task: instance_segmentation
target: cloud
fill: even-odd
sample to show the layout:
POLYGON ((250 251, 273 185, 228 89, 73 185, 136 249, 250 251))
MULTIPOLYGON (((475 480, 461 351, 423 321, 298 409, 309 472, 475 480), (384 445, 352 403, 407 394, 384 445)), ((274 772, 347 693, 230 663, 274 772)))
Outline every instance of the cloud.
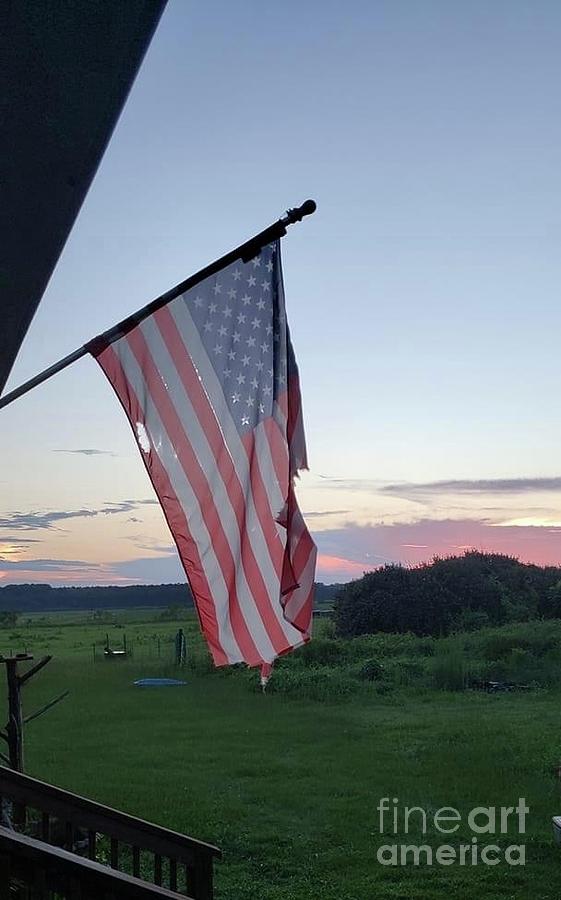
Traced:
POLYGON ((139 506, 157 504, 158 500, 146 499, 140 500, 127 500, 116 502, 111 502, 98 509, 86 509, 40 512, 31 512, 27 513, 15 512, 0 518, 0 528, 7 528, 21 530, 50 529, 56 527, 57 523, 76 518, 91 518, 100 515, 112 515, 135 511, 139 506))
POLYGON ((96 571, 100 569, 102 565, 95 563, 73 560, 53 559, 37 559, 16 561, 0 556, 0 570, 7 571, 13 571, 24 570, 29 572, 40 571, 53 571, 66 570, 70 569, 83 571, 85 568, 89 571, 96 571))
POLYGON ((350 514, 350 510, 327 510, 325 511, 312 511, 304 512, 303 515, 305 519, 318 518, 330 516, 341 515, 346 515, 350 514))
POLYGON ((382 480, 378 479, 363 478, 355 479, 345 477, 320 475, 316 476, 320 479, 324 487, 333 487, 350 491, 377 491, 387 483, 382 480))
POLYGON ((14 512, 5 517, 0 518, 0 528, 12 528, 24 530, 45 529, 52 528, 58 522, 74 518, 93 517, 97 515, 98 511, 83 509, 71 511, 52 511, 44 513, 34 512, 26 513, 14 512))
POLYGON ((110 515, 114 514, 130 512, 134 511, 137 508, 138 502, 126 500, 125 501, 113 502, 109 502, 103 507, 97 510, 96 514, 110 515))
POLYGON ((113 563, 95 563, 76 560, 52 559, 39 559, 15 561, 0 556, 0 584, 18 583, 47 583, 53 586, 62 585, 85 586, 89 585, 136 584, 152 584, 186 582, 186 578, 177 553, 161 557, 141 558, 113 563))
POLYGON ((37 543, 42 543, 41 539, 37 539, 9 536, 5 537, 0 535, 0 544, 20 544, 27 545, 37 543))
POLYGON ((178 553, 175 544, 163 544, 148 537, 139 537, 135 538, 127 538, 133 541, 134 545, 137 549, 168 555, 178 553))
POLYGON ((117 455, 112 451, 103 450, 94 448, 89 448, 85 449, 55 449, 50 452, 79 454, 86 456, 100 456, 102 455, 114 457, 117 455))
POLYGON ((160 557, 140 558, 134 560, 119 562, 112 564, 111 569, 119 578, 135 582, 152 584, 186 582, 186 576, 176 551, 175 553, 160 557))
POLYGON ((361 577, 367 569, 373 567, 367 565, 339 557, 319 554, 317 559, 316 574, 316 580, 323 582, 345 582, 361 577))
POLYGON ((352 523, 340 528, 314 533, 320 555, 339 558, 366 568, 371 568, 386 562, 397 562, 412 564, 429 561, 435 556, 446 556, 459 554, 468 549, 502 553, 518 557, 525 562, 532 562, 543 565, 561 565, 561 534, 559 528, 542 525, 496 525, 482 519, 449 519, 439 520, 426 518, 416 522, 408 523, 357 525, 352 523))
POLYGON ((561 492, 561 477, 543 478, 486 479, 464 480, 450 480, 421 483, 414 483, 408 482, 384 485, 380 489, 381 493, 403 496, 422 494, 438 495, 445 494, 517 493, 538 492, 561 492))

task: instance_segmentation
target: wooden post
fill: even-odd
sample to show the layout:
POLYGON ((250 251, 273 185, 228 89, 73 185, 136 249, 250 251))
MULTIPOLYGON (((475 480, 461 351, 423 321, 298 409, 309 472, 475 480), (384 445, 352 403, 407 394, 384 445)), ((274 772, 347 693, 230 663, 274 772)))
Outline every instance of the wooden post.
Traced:
MULTIPOLYGON (((8 693, 8 720, 5 731, 7 738, 9 762, 11 767, 19 772, 23 772, 23 721, 21 701, 21 682, 18 676, 17 667, 20 661, 34 660, 29 654, 20 654, 15 656, 5 657, 0 659, 6 666, 8 693)), ((26 816, 25 806, 14 803, 12 812, 14 826, 25 826, 26 816)))
POLYGON ((10 766, 17 771, 23 772, 23 722, 21 700, 21 682, 17 670, 19 662, 33 660, 33 656, 26 654, 20 654, 13 657, 0 657, 0 662, 6 665, 8 693, 8 719, 6 730, 10 766))
POLYGON ((7 727, 9 754, 11 767, 18 771, 23 773, 23 753, 21 700, 20 687, 17 675, 17 660, 13 658, 6 661, 7 673, 8 697, 8 720, 7 727))
POLYGON ((10 767, 19 772, 23 772, 24 768, 23 737, 23 728, 24 724, 38 717, 67 696, 67 691, 24 719, 22 714, 21 691, 26 682, 51 661, 52 657, 50 655, 43 657, 33 666, 21 674, 18 673, 18 663, 33 661, 33 655, 22 653, 5 657, 0 656, 0 663, 6 666, 8 692, 8 720, 5 730, 0 732, 0 736, 4 738, 8 746, 8 760, 10 767))

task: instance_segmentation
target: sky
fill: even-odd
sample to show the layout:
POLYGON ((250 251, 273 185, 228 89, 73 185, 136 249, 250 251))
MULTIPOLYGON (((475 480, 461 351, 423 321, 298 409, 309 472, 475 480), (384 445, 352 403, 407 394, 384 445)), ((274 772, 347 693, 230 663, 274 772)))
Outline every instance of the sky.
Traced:
MULTIPOLYGON (((319 550, 317 580, 346 581, 391 560, 411 564, 472 548, 513 554, 525 561, 561 565, 561 303, 561 166, 561 6, 554 0, 451 3, 446 0, 312 0, 281 3, 170 0, 78 219, 25 340, 6 389, 11 389, 260 230, 309 196, 319 203, 316 214, 290 229, 283 243, 286 302, 301 378, 310 466, 298 483, 299 500, 319 550)), ((124 415, 99 368, 87 357, 0 413, 0 583, 119 584, 183 580, 177 554, 124 415)))

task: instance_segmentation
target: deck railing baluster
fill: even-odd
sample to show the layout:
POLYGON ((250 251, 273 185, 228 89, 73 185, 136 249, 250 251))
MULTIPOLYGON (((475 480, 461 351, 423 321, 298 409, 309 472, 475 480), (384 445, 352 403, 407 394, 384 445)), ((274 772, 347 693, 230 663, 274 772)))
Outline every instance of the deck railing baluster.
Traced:
POLYGON ((195 890, 195 876, 194 867, 189 865, 185 865, 185 896, 195 896, 194 892, 195 890))
POLYGON ((154 854, 154 883, 159 886, 163 885, 162 884, 162 857, 158 854, 154 854))
POLYGON ((169 886, 171 891, 177 891, 177 864, 176 859, 170 858, 169 863, 170 868, 169 870, 170 874, 169 879, 169 886))
POLYGON ((119 869, 119 841, 115 838, 111 838, 110 845, 110 864, 111 868, 115 869, 119 869))
POLYGON ((50 816, 48 812, 43 812, 41 819, 41 835, 43 840, 48 843, 50 840, 50 816))

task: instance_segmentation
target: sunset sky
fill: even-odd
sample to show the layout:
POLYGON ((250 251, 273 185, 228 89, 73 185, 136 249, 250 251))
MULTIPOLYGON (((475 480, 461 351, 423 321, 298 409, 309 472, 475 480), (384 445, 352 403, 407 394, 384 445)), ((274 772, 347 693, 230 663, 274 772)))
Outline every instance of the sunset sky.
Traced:
MULTIPOLYGON (((417 562, 472 547, 509 553, 531 562, 561 564, 561 165, 561 6, 558 2, 411 0, 259 3, 170 0, 114 135, 13 370, 7 391, 258 231, 309 196, 318 200, 318 213, 290 229, 283 246, 287 306, 301 378, 311 471, 299 482, 300 503, 319 547, 318 581, 346 581, 388 561, 417 562)), ((0 413, 0 583, 113 584, 172 581, 183 579, 176 552, 121 409, 94 361, 85 359, 0 413)))

